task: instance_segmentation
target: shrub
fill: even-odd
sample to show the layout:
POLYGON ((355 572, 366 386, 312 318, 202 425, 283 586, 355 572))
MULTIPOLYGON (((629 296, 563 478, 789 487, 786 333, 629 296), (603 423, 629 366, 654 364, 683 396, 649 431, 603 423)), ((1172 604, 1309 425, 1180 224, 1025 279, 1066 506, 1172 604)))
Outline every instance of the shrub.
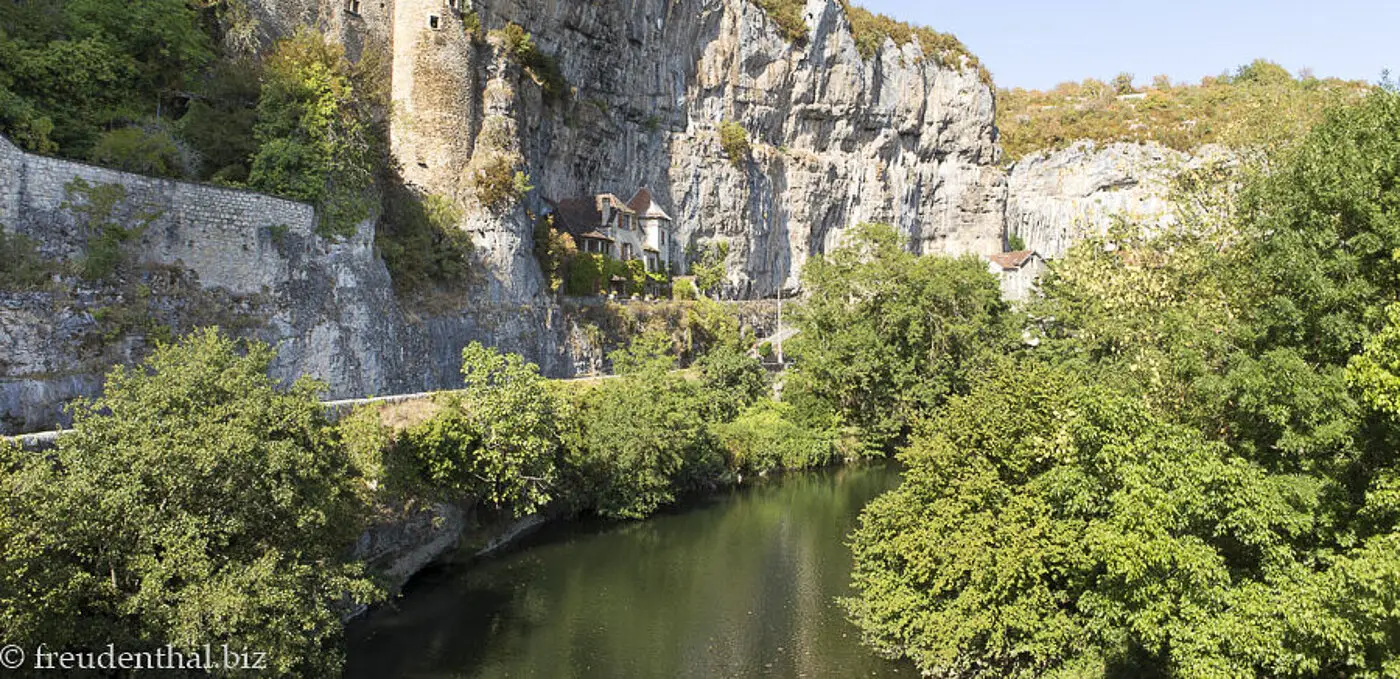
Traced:
POLYGON ((458 287, 467 282, 470 275, 473 247, 470 235, 460 227, 461 212, 450 199, 436 195, 423 195, 399 185, 390 189, 386 194, 385 209, 376 232, 376 245, 384 259, 396 289, 401 293, 421 292, 431 287, 446 288, 458 287))
POLYGON ((892 40, 898 47, 917 41, 925 57, 931 58, 939 65, 961 71, 965 68, 972 68, 978 75, 980 81, 989 87, 993 86, 991 74, 969 50, 953 35, 938 32, 926 27, 912 25, 852 4, 847 0, 841 0, 852 29, 852 34, 859 52, 866 59, 873 58, 887 40, 892 40))
POLYGON ((139 237, 159 214, 144 212, 133 212, 126 204, 126 188, 118 184, 92 185, 77 177, 65 187, 67 199, 62 206, 73 213, 86 240, 80 271, 83 278, 92 281, 108 280, 127 262, 125 244, 139 237))
POLYGON ((736 419, 712 425, 711 430, 726 454, 730 469, 757 473, 813 468, 831 464, 838 459, 833 433, 825 430, 815 430, 797 423, 793 418, 792 407, 787 404, 764 399, 745 409, 736 419))
POLYGON ((553 215, 537 218, 534 233, 534 254, 551 292, 557 292, 563 287, 567 277, 569 265, 578 255, 577 248, 571 235, 554 229, 554 220, 553 215))
POLYGON ((800 45, 806 42, 808 38, 808 29, 803 14, 805 3, 801 0, 757 0, 757 5, 764 10, 777 26, 780 34, 791 43, 800 45))
POLYGON ((747 130, 740 123, 730 120, 725 120, 720 127, 720 140, 722 148, 735 167, 742 168, 750 157, 752 149, 747 130))
POLYGON ((52 275, 58 271, 57 263, 46 259, 39 253, 36 242, 21 234, 9 234, 0 226, 0 252, 6 253, 0 259, 0 290, 13 291, 24 291, 41 289, 49 285, 52 275))
POLYGON ((515 23, 508 23, 505 27, 495 32, 500 36, 506 53, 522 66, 541 89, 547 101, 556 102, 567 100, 571 93, 570 85, 560 69, 556 56, 544 54, 536 45, 531 34, 515 23))
POLYGON ((127 127, 103 133, 99 136, 88 158, 94 163, 130 172, 161 177, 178 178, 188 175, 179 147, 169 133, 162 130, 149 130, 138 127, 127 127))
POLYGON ((518 155, 501 151, 485 151, 483 160, 478 161, 474 159, 473 165, 469 170, 469 182, 479 202, 489 209, 500 211, 513 206, 531 190, 530 179, 524 172, 517 170, 518 155))

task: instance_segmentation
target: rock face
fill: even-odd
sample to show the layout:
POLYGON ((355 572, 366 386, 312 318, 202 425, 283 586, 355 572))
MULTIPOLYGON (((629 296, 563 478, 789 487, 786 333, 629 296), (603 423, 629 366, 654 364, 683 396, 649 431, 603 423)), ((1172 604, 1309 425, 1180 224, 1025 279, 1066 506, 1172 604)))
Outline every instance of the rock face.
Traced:
MULTIPOLYGON (((413 112, 395 129, 394 142, 409 180, 434 192, 464 196, 459 176, 491 152, 520 153, 535 188, 525 207, 543 213, 544 200, 612 192, 625 196, 646 185, 675 219, 678 258, 717 238, 730 241, 730 289, 735 296, 762 297, 795 286, 802 263, 837 243, 844 229, 864 221, 884 221, 900 227, 918 253, 1000 252, 1005 178, 995 167, 994 95, 973 70, 941 67, 914 46, 889 43, 869 61, 858 53, 844 12, 836 0, 808 0, 805 11, 809 37, 799 46, 787 43, 763 10, 745 0, 635 0, 601 3, 530 0, 477 0, 470 7, 488 30, 515 23, 531 33, 540 52, 554 56, 574 93, 567 101, 551 99, 502 51, 498 39, 474 40, 435 2, 400 0, 394 12, 394 57, 395 85, 396 108, 413 112), (743 124, 755 148, 750 158, 727 159, 717 132, 726 119, 743 124), (441 95, 465 87, 462 97, 441 95), (438 16, 438 29, 429 28, 430 16, 438 16)), ((531 264, 519 252, 530 245, 530 220, 512 215, 467 218, 511 289, 530 291, 531 280, 515 268, 531 264)))
POLYGON ((1170 193, 1171 180, 1180 172, 1214 162, 1229 161, 1229 153, 1218 147, 1204 147, 1192 155, 1175 151, 1154 143, 1142 144, 1117 143, 1101 146, 1087 140, 1060 151, 1036 155, 1018 161, 1009 172, 1009 194, 1006 209, 1007 236, 1019 236, 1027 247, 1050 259, 1061 257, 1073 244, 1089 236, 1103 235, 1117 218, 1153 225, 1164 225, 1174 219, 1170 193))
POLYGON ((141 275, 121 284, 0 295, 0 433, 52 425, 64 399, 93 393, 107 367, 140 359, 156 332, 217 323, 279 346, 274 374, 287 381, 306 374, 327 381, 332 399, 456 386, 461 346, 475 340, 525 355, 550 376, 569 376, 597 361, 580 328, 547 293, 533 250, 534 219, 555 199, 648 188, 675 219, 675 260, 718 239, 730 242, 728 292, 735 297, 764 297, 795 289, 802 264, 838 243, 846 229, 866 220, 894 223, 917 253, 994 253, 1002 250, 1006 179, 997 167, 993 92, 972 70, 940 65, 914 45, 885 44, 872 59, 861 58, 838 0, 807 0, 805 40, 789 44, 766 14, 748 0, 383 0, 247 0, 248 20, 226 32, 231 46, 252 51, 309 23, 342 41, 352 59, 386 54, 394 107, 390 143, 407 183, 458 202, 478 248, 480 281, 455 311, 424 314, 403 307, 373 246, 373 225, 365 222, 349 240, 333 241, 316 236, 311 207, 249 193, 149 178, 23 154, 0 141, 0 226, 35 238, 46 257, 81 259, 89 236, 67 203, 72 180, 123 187, 122 210, 157 214, 135 249, 141 275), (570 86, 567 96, 549 96, 500 36, 470 31, 473 16, 488 31, 516 23, 531 33, 541 54, 552 56, 570 86), (534 190, 512 207, 482 206, 470 178, 500 155, 528 174, 534 190), (754 149, 748 158, 728 158, 717 133, 726 120, 744 126, 754 149))

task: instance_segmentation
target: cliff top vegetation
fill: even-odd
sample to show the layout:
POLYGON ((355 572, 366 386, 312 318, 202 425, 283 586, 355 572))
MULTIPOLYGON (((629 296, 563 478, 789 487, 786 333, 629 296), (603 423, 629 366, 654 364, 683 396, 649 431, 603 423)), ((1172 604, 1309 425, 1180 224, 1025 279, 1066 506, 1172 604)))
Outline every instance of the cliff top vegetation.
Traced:
MULTIPOLYGON (((899 47, 917 41, 926 56, 933 59, 937 64, 961 71, 967 68, 975 70, 981 81, 989 87, 993 86, 991 74, 959 39, 952 35, 898 20, 883 14, 875 13, 845 0, 841 4, 852 27, 852 33, 862 57, 869 59, 874 56, 887 39, 893 40, 899 47)), ((777 25, 781 34, 790 42, 801 43, 807 39, 807 28, 802 12, 805 0, 755 0, 756 4, 765 11, 777 25)))
POLYGON ((1172 83, 1166 76, 1156 76, 1149 87, 1134 87, 1132 74, 1122 73, 1109 82, 1094 79, 1063 83, 1050 90, 1002 89, 998 91, 997 120, 1006 160, 1013 161, 1040 150, 1057 150, 1084 139, 1106 143, 1155 141, 1177 150, 1188 151, 1205 144, 1218 143, 1236 147, 1268 145, 1300 136, 1322 119, 1324 112, 1332 105, 1353 99, 1373 89, 1368 83, 1331 78, 1321 79, 1304 70, 1295 76, 1277 64, 1260 59, 1218 76, 1203 78, 1199 84, 1172 83))

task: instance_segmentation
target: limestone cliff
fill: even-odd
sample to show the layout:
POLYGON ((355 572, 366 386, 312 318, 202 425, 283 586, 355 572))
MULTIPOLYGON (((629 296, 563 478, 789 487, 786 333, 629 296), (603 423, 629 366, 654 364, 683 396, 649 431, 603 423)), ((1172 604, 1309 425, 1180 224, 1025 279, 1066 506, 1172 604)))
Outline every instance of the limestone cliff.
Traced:
MULTIPOLYGON (((795 287, 802 263, 836 243, 845 228, 871 219, 892 223, 909 235, 912 249, 928 253, 994 253, 1001 247, 1005 180, 995 167, 994 95, 974 70, 939 66, 915 45, 886 44, 873 59, 861 58, 844 12, 836 0, 809 0, 805 9, 809 37, 797 46, 785 40, 765 13, 747 0, 635 0, 611 2, 546 2, 542 0, 478 0, 469 7, 489 30, 514 22, 531 33, 540 51, 554 56, 573 91, 568 101, 551 100, 494 42, 464 35, 459 19, 434 0, 397 0, 393 14, 396 111, 403 111, 393 138, 408 179, 435 192, 461 195, 460 175, 488 152, 520 152, 535 187, 524 207, 539 213, 546 199, 584 196, 605 191, 626 194, 647 185, 676 219, 678 256, 714 238, 730 241, 730 289, 735 296, 768 297, 780 286, 795 287), (718 129, 725 119, 743 124, 754 143, 753 157, 732 162, 719 147, 718 129)), ((537 285, 528 270, 529 221, 518 211, 506 215, 479 214, 467 220, 493 259, 507 292, 530 295, 537 285)))
POLYGON ((1025 246, 1051 259, 1060 257, 1075 243, 1087 237, 1104 234, 1117 218, 1149 225, 1163 225, 1172 221, 1171 181, 1179 172, 1230 159, 1229 151, 1209 145, 1190 155, 1155 144, 1116 143, 1100 146, 1091 141, 1083 141, 1056 152, 1034 154, 1017 162, 1009 172, 1006 223, 1007 235, 1023 239, 1025 246))
POLYGON ((864 221, 885 221, 900 227, 918 253, 993 253, 1001 249, 1006 177, 996 167, 993 93, 973 69, 940 64, 913 44, 886 43, 872 58, 862 58, 838 0, 807 0, 805 39, 789 43, 765 13, 747 0, 359 0, 246 0, 250 20, 236 34, 242 49, 257 49, 303 25, 314 25, 343 41, 353 59, 385 55, 393 102, 391 144, 402 175, 411 185, 458 201, 477 246, 479 281, 451 311, 417 311, 396 297, 366 221, 349 240, 328 240, 316 235, 311 207, 249 193, 149 178, 28 154, 0 141, 0 226, 37 240, 45 257, 80 260, 88 238, 66 192, 75 179, 123 188, 122 210, 156 215, 134 248, 139 271, 118 284, 91 285, 68 279, 59 289, 0 294, 0 433, 50 427, 65 399, 94 393, 107 367, 140 359, 156 334, 214 322, 279 346, 275 375, 288 380, 307 374, 327 381, 333 398, 455 387, 462 346, 476 340, 523 354, 552 376, 569 376, 597 359, 583 329, 548 294, 533 255, 533 217, 555 199, 648 187, 676 220, 676 256, 716 238, 729 241, 729 294, 756 298, 795 288, 802 263, 830 248, 847 228, 864 221), (517 162, 535 187, 519 205, 488 207, 475 202, 470 177, 498 154, 517 162), (493 31, 513 23, 530 32, 540 53, 553 56, 569 86, 567 96, 549 96, 493 31), (751 157, 730 159, 720 147, 718 129, 728 119, 744 125, 754 145, 751 157))

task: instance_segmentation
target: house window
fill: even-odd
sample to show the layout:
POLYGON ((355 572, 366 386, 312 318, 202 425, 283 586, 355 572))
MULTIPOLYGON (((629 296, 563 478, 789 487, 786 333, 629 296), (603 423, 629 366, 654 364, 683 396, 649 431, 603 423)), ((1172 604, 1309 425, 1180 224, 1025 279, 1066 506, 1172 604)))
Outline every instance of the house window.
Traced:
POLYGON ((448 4, 451 9, 455 11, 459 9, 459 0, 448 0, 448 4))
POLYGON ((346 10, 348 13, 358 15, 361 7, 361 0, 347 0, 346 6, 346 10))
POLYGON ((634 258, 633 246, 629 243, 624 243, 622 246, 622 261, 630 260, 634 258))
POLYGON ((436 15, 430 15, 428 22, 430 28, 435 30, 439 29, 440 23, 440 18, 436 15))

